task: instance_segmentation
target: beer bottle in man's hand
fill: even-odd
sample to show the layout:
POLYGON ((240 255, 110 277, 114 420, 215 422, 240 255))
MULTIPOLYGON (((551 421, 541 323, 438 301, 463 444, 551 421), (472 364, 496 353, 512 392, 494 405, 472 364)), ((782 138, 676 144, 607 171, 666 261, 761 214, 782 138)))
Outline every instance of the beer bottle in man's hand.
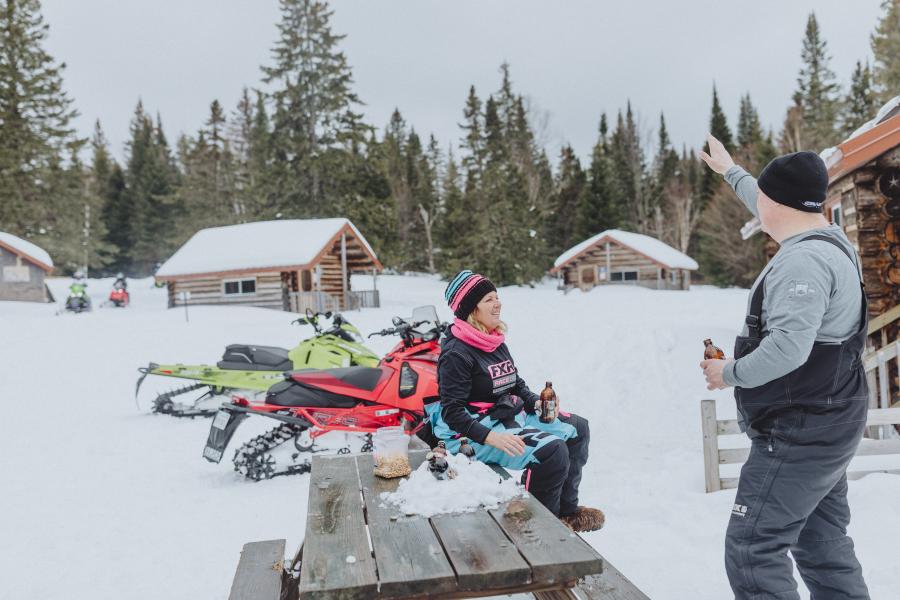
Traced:
POLYGON ((704 354, 704 360, 717 359, 721 360, 725 359, 725 354, 723 350, 713 344, 711 339, 705 339, 704 342, 705 347, 704 354))
POLYGON ((552 387, 552 382, 547 381, 544 389, 540 395, 540 421, 543 423, 551 423, 555 419, 558 408, 558 399, 552 387))

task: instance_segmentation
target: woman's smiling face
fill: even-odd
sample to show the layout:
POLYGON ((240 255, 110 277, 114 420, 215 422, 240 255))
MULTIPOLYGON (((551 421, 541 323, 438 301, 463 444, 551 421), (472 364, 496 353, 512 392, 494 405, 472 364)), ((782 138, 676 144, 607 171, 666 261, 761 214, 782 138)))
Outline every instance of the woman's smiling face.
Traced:
POLYGON ((501 324, 500 314, 502 305, 499 299, 497 292, 491 291, 480 300, 473 312, 475 319, 485 327, 490 332, 496 330, 501 324))

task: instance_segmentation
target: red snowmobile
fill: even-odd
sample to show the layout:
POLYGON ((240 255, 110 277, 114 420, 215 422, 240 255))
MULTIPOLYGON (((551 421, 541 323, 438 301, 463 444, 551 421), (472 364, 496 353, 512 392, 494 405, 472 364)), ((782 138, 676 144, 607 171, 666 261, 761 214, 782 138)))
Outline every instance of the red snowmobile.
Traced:
MULTIPOLYGON (((437 361, 440 351, 439 338, 446 325, 439 322, 434 306, 416 308, 410 320, 393 317, 393 327, 369 335, 400 335, 401 341, 374 367, 352 367, 322 370, 306 369, 285 373, 285 380, 271 386, 262 402, 251 401, 241 396, 234 396, 232 402, 223 404, 213 420, 202 456, 211 462, 219 463, 235 431, 242 421, 251 415, 259 415, 281 421, 279 426, 250 440, 235 451, 233 459, 235 470, 256 481, 283 475, 304 473, 310 471, 310 460, 301 459, 301 453, 313 452, 316 438, 333 431, 355 432, 368 434, 360 451, 372 451, 371 434, 381 427, 402 426, 410 434, 417 433, 424 423, 424 403, 438 398, 437 361), (272 451, 292 439, 295 452, 277 456, 272 451)), ((343 448, 338 452, 349 452, 349 448, 343 448)))
POLYGON ((129 303, 129 294, 126 288, 113 288, 109 295, 109 302, 116 307, 126 307, 129 303))

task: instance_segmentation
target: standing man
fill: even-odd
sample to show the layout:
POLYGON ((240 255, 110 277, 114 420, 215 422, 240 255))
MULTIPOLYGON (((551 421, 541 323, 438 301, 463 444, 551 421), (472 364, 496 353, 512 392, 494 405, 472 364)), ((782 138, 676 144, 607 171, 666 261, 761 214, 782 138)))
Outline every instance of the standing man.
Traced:
POLYGON ((736 498, 726 536, 726 571, 737 600, 800 600, 788 550, 814 600, 869 600, 869 595, 847 528, 850 519, 846 470, 863 434, 867 412, 868 391, 861 357, 867 334, 867 306, 857 254, 840 227, 828 223, 822 213, 828 182, 827 168, 817 154, 801 151, 776 158, 762 171, 758 181, 734 163, 722 144, 709 134, 710 153, 699 153, 709 167, 724 177, 754 216, 758 216, 763 228, 781 247, 753 284, 743 333, 736 341, 733 360, 704 360, 701 365, 710 390, 734 387, 741 427, 752 440, 750 455, 741 472, 736 498))

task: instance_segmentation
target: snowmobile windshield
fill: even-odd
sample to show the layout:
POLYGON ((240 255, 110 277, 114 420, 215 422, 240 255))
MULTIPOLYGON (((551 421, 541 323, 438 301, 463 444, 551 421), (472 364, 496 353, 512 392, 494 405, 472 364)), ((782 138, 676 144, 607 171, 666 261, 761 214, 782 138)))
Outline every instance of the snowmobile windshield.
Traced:
POLYGON ((418 307, 413 310, 412 315, 409 321, 411 323, 425 322, 415 328, 416 332, 423 334, 439 327, 440 323, 436 308, 432 305, 418 307))

